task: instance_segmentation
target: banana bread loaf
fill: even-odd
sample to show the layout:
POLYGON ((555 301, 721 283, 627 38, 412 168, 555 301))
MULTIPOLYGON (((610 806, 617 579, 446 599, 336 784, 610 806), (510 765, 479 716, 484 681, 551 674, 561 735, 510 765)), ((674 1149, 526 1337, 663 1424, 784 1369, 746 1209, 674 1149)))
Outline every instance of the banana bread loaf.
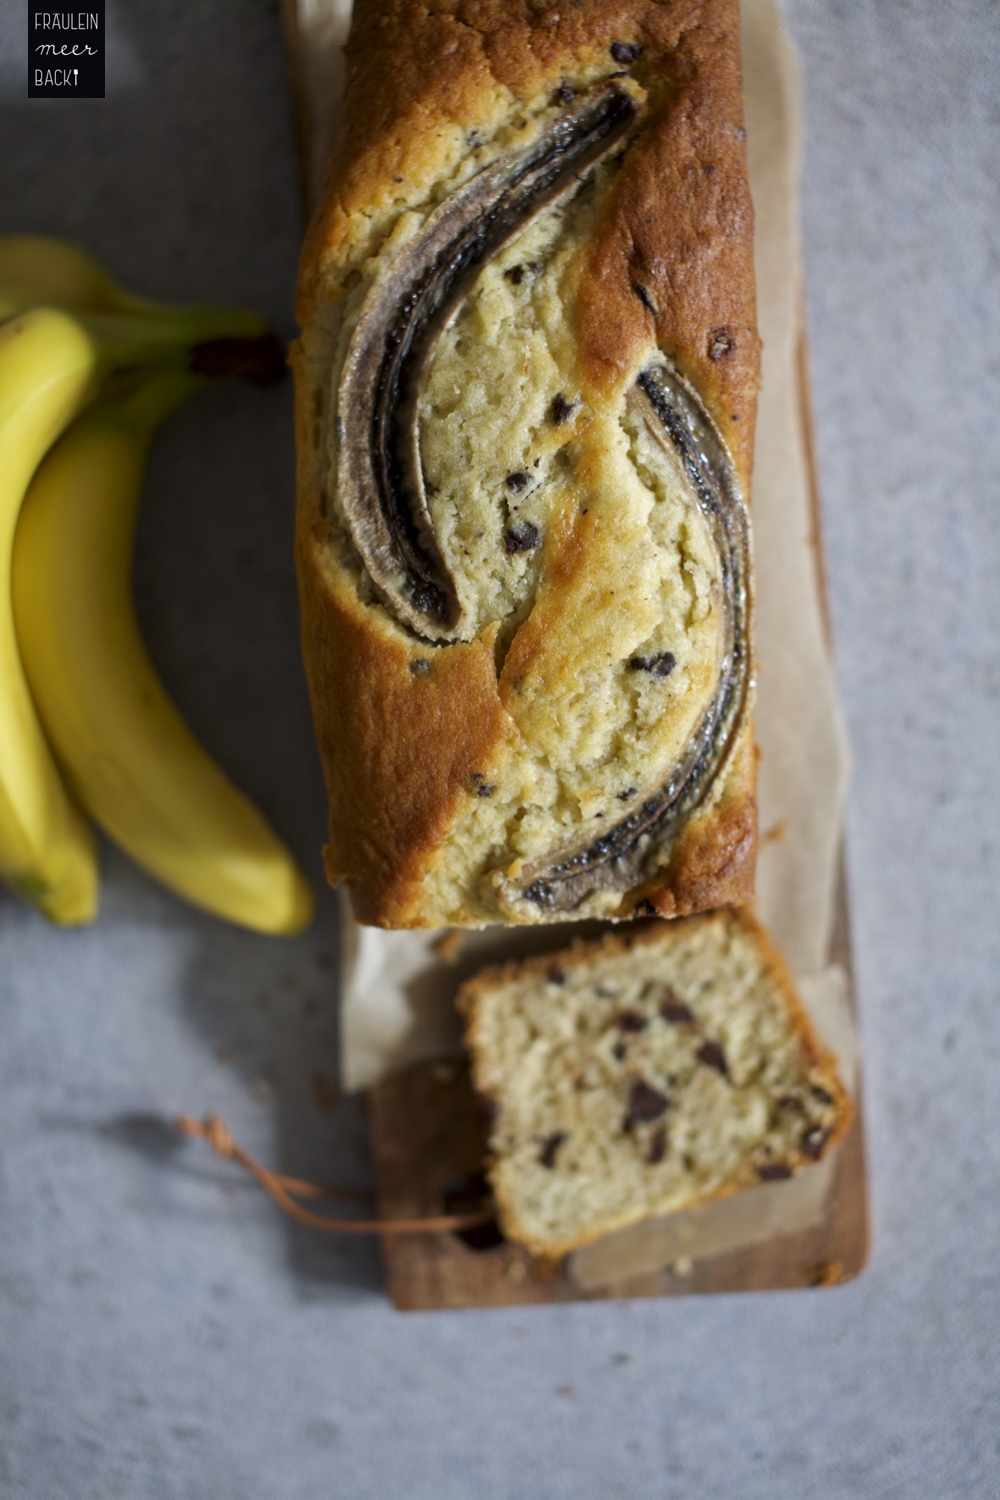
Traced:
POLYGON ((726 911, 665 923, 645 924, 593 943, 576 942, 565 954, 488 969, 462 987, 459 1004, 466 1016, 475 1085, 494 1105, 490 1174, 502 1229, 537 1253, 554 1257, 627 1224, 782 1177, 820 1159, 847 1129, 852 1111, 832 1058, 819 1046, 783 961, 762 929, 746 912, 726 911))
POLYGON ((360 921, 402 927, 688 913, 749 897, 755 861, 750 545, 746 512, 759 367, 735 0, 579 0, 549 12, 526 0, 358 0, 348 52, 345 128, 305 244, 298 297, 302 336, 295 350, 299 468, 298 556, 306 669, 330 801, 329 876, 346 882, 360 921))

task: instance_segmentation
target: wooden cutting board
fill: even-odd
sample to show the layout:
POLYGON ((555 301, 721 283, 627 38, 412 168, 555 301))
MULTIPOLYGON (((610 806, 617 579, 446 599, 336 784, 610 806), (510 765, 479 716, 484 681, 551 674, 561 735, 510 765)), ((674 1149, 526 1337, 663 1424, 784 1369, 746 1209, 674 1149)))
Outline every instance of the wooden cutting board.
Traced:
MULTIPOLYGON (((854 1124, 839 1148, 821 1220, 807 1228, 648 1273, 584 1289, 574 1281, 565 1266, 535 1259, 523 1248, 502 1240, 493 1224, 463 1235, 445 1234, 382 1238, 386 1286, 394 1305, 402 1310, 508 1305, 615 1297, 646 1297, 836 1285, 855 1278, 866 1261, 869 1240, 863 1118, 859 1094, 854 1124)), ((472 1089, 465 1064, 446 1060, 420 1063, 381 1082, 371 1090, 371 1125, 381 1218, 413 1218, 458 1211, 464 1198, 472 1197, 483 1166, 489 1123, 484 1107, 472 1089)), ((846 891, 842 880, 830 961, 840 963, 850 976, 850 946, 846 891)))
MULTIPOLYGON (((465 1233, 383 1237, 382 1248, 388 1294, 399 1309, 428 1309, 826 1286, 852 1280, 866 1263, 869 1236, 863 1117, 859 1080, 855 1091, 856 1119, 839 1149, 821 1218, 807 1228, 602 1285, 581 1287, 563 1266, 536 1259, 521 1247, 503 1240, 492 1223, 465 1233)), ((456 1211, 482 1178, 488 1126, 484 1108, 472 1090, 465 1064, 444 1060, 418 1063, 377 1083, 370 1091, 372 1137, 380 1216, 386 1219, 428 1217, 456 1211)), ((282 0, 296 105, 303 199, 307 212, 318 184, 319 143, 324 131, 308 81, 330 60, 329 37, 324 58, 310 52, 317 6, 332 0, 282 0)), ((808 465, 819 591, 825 612, 826 590, 821 549, 820 500, 814 464, 807 347, 802 317, 797 366, 799 413, 808 465)), ((847 888, 841 860, 834 928, 826 962, 840 965, 848 976, 852 1008, 854 995, 847 888)))

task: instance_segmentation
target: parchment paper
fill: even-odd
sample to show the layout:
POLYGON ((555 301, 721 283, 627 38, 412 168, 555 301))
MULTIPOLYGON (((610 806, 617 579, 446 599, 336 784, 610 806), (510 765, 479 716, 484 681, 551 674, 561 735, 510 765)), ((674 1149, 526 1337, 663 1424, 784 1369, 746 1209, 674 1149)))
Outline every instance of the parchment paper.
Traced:
MULTIPOLYGON (((796 188, 801 136, 801 92, 797 61, 773 0, 743 0, 743 58, 750 183, 756 214, 755 247, 759 327, 764 347, 752 498, 757 587, 759 794, 762 840, 757 877, 758 911, 792 965, 813 1020, 841 1061, 847 1087, 853 1088, 856 1050, 845 974, 829 960, 848 757, 825 630, 807 455, 802 363, 801 280, 796 188)), ((402 1065, 461 1049, 453 998, 460 981, 484 963, 544 950, 600 926, 577 923, 540 929, 493 929, 446 938, 440 933, 386 932, 356 925, 345 901, 341 1014, 341 1075, 345 1090, 364 1088, 402 1065)), ((767 1184, 722 1202, 642 1224, 598 1242, 570 1259, 570 1273, 583 1288, 808 1226, 821 1216, 834 1156, 785 1183, 767 1184)), ((350 0, 296 0, 307 137, 306 177, 315 192, 337 123, 342 68, 339 47, 349 27, 350 0)))

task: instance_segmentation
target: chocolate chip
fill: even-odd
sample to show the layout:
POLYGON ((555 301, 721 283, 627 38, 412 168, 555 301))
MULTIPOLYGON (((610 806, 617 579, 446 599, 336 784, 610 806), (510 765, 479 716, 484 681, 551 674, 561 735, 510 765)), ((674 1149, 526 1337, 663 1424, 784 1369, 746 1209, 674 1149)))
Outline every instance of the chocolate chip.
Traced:
POLYGON ((712 330, 708 344, 708 355, 713 362, 717 362, 734 351, 736 347, 736 339, 731 329, 727 327, 719 327, 712 330))
POLYGON ((546 978, 549 983, 560 986, 564 985, 566 981, 566 975, 564 970, 557 965, 551 965, 546 972, 546 978))
POLYGON ((811 1092, 814 1098, 821 1104, 827 1106, 832 1106, 835 1102, 833 1096, 820 1086, 814 1085, 811 1088, 811 1092))
POLYGON ((411 579, 407 586, 407 593, 412 605, 422 613, 436 617, 440 617, 440 613, 443 606, 443 596, 435 584, 415 581, 411 579))
POLYGON ((817 1161, 821 1156, 829 1136, 829 1132, 821 1127, 814 1127, 804 1133, 800 1143, 800 1149, 805 1156, 817 1161))
POLYGON ((658 315, 658 310, 648 290, 643 285, 633 282, 632 289, 646 308, 654 317, 658 315))
POLYGON ((672 990, 668 990, 667 994, 659 1008, 659 1014, 666 1021, 673 1024, 690 1023, 695 1021, 694 1014, 686 1004, 682 1002, 672 990))
POLYGON ((640 656, 632 657, 628 663, 628 669, 632 671, 645 671, 657 678, 665 678, 670 675, 676 664, 676 658, 670 651, 648 656, 640 656))
POLYGON ((633 786, 624 789, 616 794, 618 800, 626 801, 636 795, 638 789, 633 786))
POLYGON ((530 477, 525 471, 515 471, 507 475, 505 481, 508 488, 514 491, 519 492, 524 490, 530 482, 530 477))
POLYGON ((724 1076, 728 1078, 728 1065, 723 1049, 718 1043, 709 1040, 703 1043, 696 1054, 699 1061, 706 1066, 714 1069, 724 1076))
POLYGON ((651 1165, 657 1164, 663 1160, 666 1154, 667 1146, 667 1133, 665 1127, 661 1126, 652 1134, 646 1156, 647 1163, 651 1165))
POLYGON ((772 1163, 760 1163, 756 1169, 758 1177, 763 1181, 776 1181, 788 1179, 792 1176, 792 1169, 784 1163, 776 1162, 772 1163))
POLYGON ((559 393, 553 399, 550 406, 548 416, 552 425, 557 426, 563 425, 575 411, 579 403, 575 401, 568 401, 563 394, 559 393))
POLYGON ((430 664, 428 660, 424 658, 415 658, 409 664, 409 670, 413 675, 418 676, 428 675, 430 672, 430 664))
POLYGON ((637 60, 642 50, 641 45, 636 43, 614 42, 610 48, 610 54, 615 61, 624 66, 630 65, 637 60))
POLYGON ((556 1156, 560 1147, 565 1141, 567 1137, 565 1132, 557 1131, 549 1135, 545 1140, 539 1154, 539 1161, 546 1168, 552 1170, 555 1166, 556 1156))
POLYGON ((616 1014, 611 1023, 619 1030, 628 1033, 636 1033, 646 1029, 649 1020, 640 1012, 633 1010, 625 1010, 616 1014))
POLYGON ((553 97, 553 102, 568 104, 574 100, 576 96, 576 91, 572 86, 564 81, 555 91, 553 97))
POLYGON ((507 529, 504 538, 507 555, 512 555, 535 550, 540 543, 540 533, 537 527, 529 522, 523 522, 507 529))
POLYGON ((664 1095, 641 1079, 633 1084, 629 1099, 627 1120, 631 1125, 660 1119, 670 1106, 670 1100, 664 1095))
POLYGON ((519 286, 523 280, 525 272, 525 267, 519 263, 507 269, 503 274, 505 278, 509 280, 514 286, 519 286))

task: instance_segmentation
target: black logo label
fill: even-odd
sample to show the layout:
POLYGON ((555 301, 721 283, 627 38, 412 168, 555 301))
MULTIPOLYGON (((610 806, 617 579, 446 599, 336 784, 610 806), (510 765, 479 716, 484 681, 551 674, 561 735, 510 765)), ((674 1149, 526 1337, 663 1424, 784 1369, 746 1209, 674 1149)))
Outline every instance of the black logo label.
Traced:
POLYGON ((75 10, 46 8, 36 0, 28 0, 28 97, 49 99, 70 98, 105 98, 105 0, 84 0, 84 7, 75 10))

